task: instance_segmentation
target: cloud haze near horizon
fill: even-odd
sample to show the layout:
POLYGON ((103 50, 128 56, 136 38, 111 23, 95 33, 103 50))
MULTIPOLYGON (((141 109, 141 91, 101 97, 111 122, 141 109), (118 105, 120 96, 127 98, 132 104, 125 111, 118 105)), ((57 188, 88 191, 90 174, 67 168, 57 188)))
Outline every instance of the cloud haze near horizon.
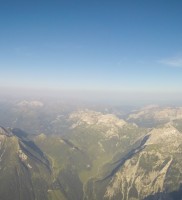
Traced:
POLYGON ((0 95, 1 101, 27 100, 52 100, 61 101, 65 103, 71 104, 84 103, 98 104, 100 103, 104 104, 117 105, 136 105, 134 106, 143 105, 153 104, 166 105, 177 105, 182 106, 182 93, 178 92, 161 92, 163 91, 158 92, 152 91, 154 92, 148 91, 150 92, 144 91, 112 91, 104 90, 106 91, 92 90, 61 90, 43 89, 39 89, 11 88, 4 88, 0 87, 0 95))

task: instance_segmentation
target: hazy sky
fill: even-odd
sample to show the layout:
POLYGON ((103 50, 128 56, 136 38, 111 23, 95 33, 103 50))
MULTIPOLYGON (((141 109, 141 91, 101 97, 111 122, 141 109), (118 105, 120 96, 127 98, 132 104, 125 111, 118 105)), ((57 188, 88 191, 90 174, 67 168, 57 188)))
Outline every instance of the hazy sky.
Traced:
POLYGON ((178 0, 20 0, 0 0, 0 7, 0 86, 7 87, 15 87, 71 89, 128 91, 169 92, 182 92, 182 1, 178 0))

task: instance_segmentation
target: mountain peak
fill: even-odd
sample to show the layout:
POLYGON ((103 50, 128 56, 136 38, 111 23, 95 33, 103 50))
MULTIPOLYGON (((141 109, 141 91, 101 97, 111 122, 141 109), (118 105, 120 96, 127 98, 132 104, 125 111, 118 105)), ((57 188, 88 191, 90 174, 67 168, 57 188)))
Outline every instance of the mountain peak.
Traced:
POLYGON ((100 112, 93 111, 89 110, 80 110, 80 111, 72 113, 70 116, 70 120, 76 121, 77 123, 75 126, 83 124, 92 125, 100 125, 109 126, 113 125, 119 127, 121 127, 127 123, 123 120, 116 117, 115 115, 111 114, 103 114, 100 112))
POLYGON ((149 134, 150 134, 150 137, 146 144, 157 144, 161 143, 161 145, 164 144, 168 143, 172 145, 175 144, 182 142, 182 135, 174 126, 173 127, 171 123, 169 123, 165 124, 163 127, 159 128, 156 128, 152 130, 149 134))

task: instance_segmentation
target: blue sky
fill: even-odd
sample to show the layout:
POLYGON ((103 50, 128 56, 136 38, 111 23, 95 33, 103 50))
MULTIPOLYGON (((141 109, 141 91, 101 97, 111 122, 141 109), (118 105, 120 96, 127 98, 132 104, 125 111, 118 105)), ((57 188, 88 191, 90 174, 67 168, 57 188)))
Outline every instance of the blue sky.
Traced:
POLYGON ((87 0, 15 0, 0 0, 0 67, 1 73, 0 86, 5 87, 44 88, 90 90, 100 90, 142 92, 182 92, 182 1, 178 0, 87 0))

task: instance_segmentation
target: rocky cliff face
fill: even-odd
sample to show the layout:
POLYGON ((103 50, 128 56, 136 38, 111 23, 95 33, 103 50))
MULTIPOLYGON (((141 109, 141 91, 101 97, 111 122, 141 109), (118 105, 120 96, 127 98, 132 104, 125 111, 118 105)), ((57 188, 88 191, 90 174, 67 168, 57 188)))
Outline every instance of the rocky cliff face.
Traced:
POLYGON ((49 162, 37 146, 32 142, 28 140, 22 139, 14 134, 13 131, 7 130, 1 126, 0 131, 0 182, 2 183, 0 189, 0 199, 6 200, 13 199, 17 200, 26 199, 30 200, 37 199, 47 199, 47 190, 49 186, 50 171, 49 166, 49 162))
POLYGON ((107 199, 114 199, 118 194, 122 197, 119 199, 143 199, 152 194, 160 192, 164 192, 165 193, 173 191, 178 190, 182 179, 182 173, 181 168, 182 160, 179 155, 181 155, 182 151, 182 134, 178 132, 175 128, 167 124, 164 128, 152 130, 149 134, 149 138, 145 144, 145 148, 141 151, 135 154, 132 158, 128 159, 120 169, 114 176, 107 187, 104 197, 107 199))

